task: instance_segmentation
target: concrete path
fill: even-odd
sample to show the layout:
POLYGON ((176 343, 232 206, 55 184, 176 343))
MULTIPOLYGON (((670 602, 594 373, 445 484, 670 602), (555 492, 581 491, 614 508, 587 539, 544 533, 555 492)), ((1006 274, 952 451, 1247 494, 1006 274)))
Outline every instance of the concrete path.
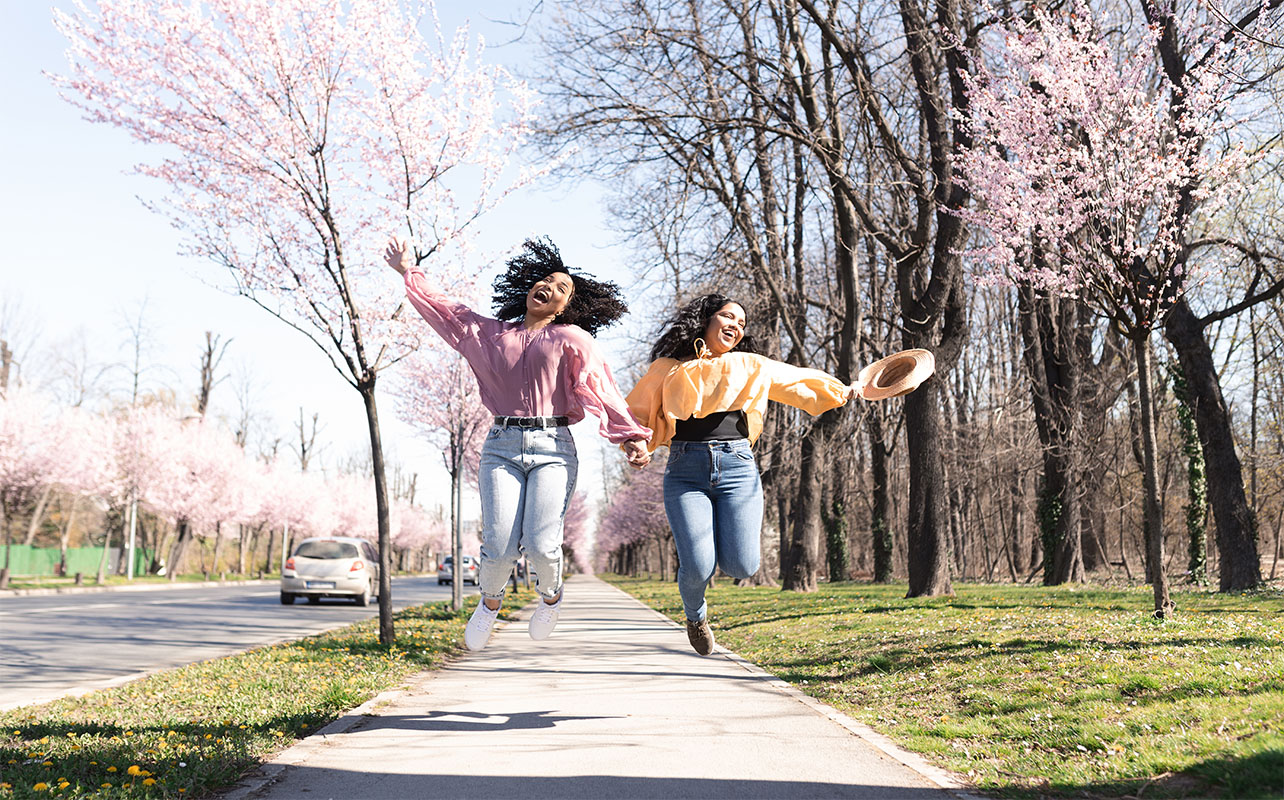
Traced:
POLYGON ((593 798, 809 798, 888 798, 910 800, 949 800, 960 796, 951 777, 894 748, 887 740, 724 652, 701 658, 689 649, 684 630, 615 588, 591 577, 570 580, 561 619, 552 637, 540 643, 529 639, 525 620, 532 608, 497 632, 486 650, 462 657, 444 669, 418 675, 407 688, 376 699, 286 751, 230 793, 227 798, 593 798))

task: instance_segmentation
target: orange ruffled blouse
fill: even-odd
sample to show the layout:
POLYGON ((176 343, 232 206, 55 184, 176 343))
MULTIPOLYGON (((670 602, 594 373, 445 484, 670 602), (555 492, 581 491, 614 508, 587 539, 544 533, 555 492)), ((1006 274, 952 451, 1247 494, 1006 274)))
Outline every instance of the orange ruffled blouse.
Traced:
POLYGON ((773 400, 798 408, 814 416, 842 405, 847 401, 848 385, 822 371, 799 367, 755 354, 732 352, 715 357, 708 356, 682 361, 671 358, 658 358, 627 396, 628 408, 638 420, 654 432, 647 445, 650 452, 670 443, 678 420, 703 417, 716 412, 740 410, 745 413, 751 444, 760 435, 767 402, 773 400))

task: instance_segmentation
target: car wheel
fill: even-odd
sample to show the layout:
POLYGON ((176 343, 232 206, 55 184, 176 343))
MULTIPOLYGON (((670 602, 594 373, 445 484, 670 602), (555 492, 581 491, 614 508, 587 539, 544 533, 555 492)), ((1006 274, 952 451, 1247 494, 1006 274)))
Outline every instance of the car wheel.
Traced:
POLYGON ((438 578, 437 585, 440 585, 438 586, 444 585, 445 581, 438 578))
POLYGON ((312 605, 316 605, 320 603, 322 597, 314 595, 307 596, 307 602, 312 605))
POLYGON ((365 607, 369 605, 372 593, 371 587, 367 585, 366 589, 359 595, 354 598, 356 605, 363 607, 365 607))
POLYGON ((295 599, 295 595, 291 593, 285 592, 280 592, 280 601, 282 605, 292 605, 295 599))

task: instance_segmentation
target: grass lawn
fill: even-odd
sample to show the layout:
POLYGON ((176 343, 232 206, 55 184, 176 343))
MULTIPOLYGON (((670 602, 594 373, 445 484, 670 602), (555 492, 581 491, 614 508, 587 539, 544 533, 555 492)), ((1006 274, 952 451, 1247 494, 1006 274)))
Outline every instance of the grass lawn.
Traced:
MULTIPOLYGON (((396 614, 397 643, 389 649, 378 644, 376 617, 339 630, 157 674, 115 688, 0 714, 0 798, 61 797, 140 798, 197 798, 236 782, 242 773, 382 691, 398 686, 411 673, 438 666, 460 647, 462 631, 476 598, 456 614, 446 602, 406 609, 396 614)), ((531 598, 529 589, 510 594, 504 617, 531 598)))
MULTIPOLYGON (((767 588, 736 588, 727 583, 708 592, 710 622, 718 642, 770 672, 975 783, 984 793, 1007 797, 1284 797, 1284 596, 1277 592, 1227 596, 1206 592, 1176 592, 1177 615, 1166 623, 1150 619, 1150 587, 1132 590, 955 584, 956 597, 907 600, 904 585, 824 584, 812 595, 767 588)), ((603 576, 677 621, 684 617, 675 583, 603 576)))

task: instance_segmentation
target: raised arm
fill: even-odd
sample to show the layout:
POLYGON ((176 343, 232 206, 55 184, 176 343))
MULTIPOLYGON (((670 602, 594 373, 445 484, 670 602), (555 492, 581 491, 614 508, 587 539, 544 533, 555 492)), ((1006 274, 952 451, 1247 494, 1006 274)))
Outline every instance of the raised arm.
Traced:
POLYGON ((415 265, 409 241, 394 238, 390 240, 384 253, 385 261, 396 271, 403 276, 409 301, 418 312, 441 337, 452 347, 458 350, 462 341, 467 338, 477 338, 480 330, 489 324, 498 325, 496 321, 479 315, 467 306, 441 294, 430 283, 421 269, 415 265))

